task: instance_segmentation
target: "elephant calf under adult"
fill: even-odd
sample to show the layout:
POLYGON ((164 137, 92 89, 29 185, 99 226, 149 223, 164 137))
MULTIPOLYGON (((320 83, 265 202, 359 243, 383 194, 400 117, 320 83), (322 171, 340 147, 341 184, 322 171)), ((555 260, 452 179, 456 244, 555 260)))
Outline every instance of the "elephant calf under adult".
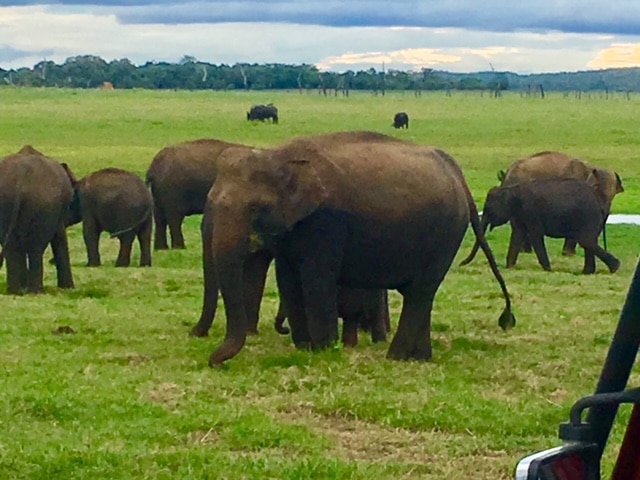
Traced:
POLYGON ((116 262, 116 267, 130 266, 132 245, 136 236, 140 246, 140 266, 151 266, 151 245, 153 200, 151 194, 142 179, 133 173, 119 168, 105 168, 87 175, 76 183, 74 187, 76 197, 70 210, 68 225, 82 222, 83 237, 86 246, 89 266, 99 266, 101 262, 99 250, 99 238, 102 231, 110 232, 112 238, 118 238, 120 243, 119 253, 116 262))
POLYGON ((208 192, 216 177, 218 156, 227 148, 240 145, 214 139, 205 138, 180 143, 165 147, 156 154, 146 173, 146 182, 150 187, 154 201, 154 219, 155 223, 154 250, 168 249, 167 234, 167 227, 169 228, 171 240, 171 249, 186 248, 181 226, 185 216, 203 213, 208 192))
MULTIPOLYGON (((598 237, 604 225, 609 209, 606 196, 599 189, 596 183, 570 179, 566 180, 554 179, 532 181, 504 187, 495 187, 489 190, 484 206, 482 224, 484 229, 488 226, 492 228, 510 222, 512 229, 506 264, 508 268, 513 267, 525 239, 530 241, 539 262, 544 270, 550 270, 550 263, 544 243, 544 236, 568 239, 576 242, 585 250, 585 257, 583 273, 589 274, 595 272, 595 256, 601 259, 612 273, 618 270, 620 263, 618 259, 598 245, 598 237)), ((467 263, 472 259, 476 248, 462 264, 467 263)))
MULTIPOLYGON (((343 319, 342 342, 345 346, 356 346, 358 342, 358 329, 364 330, 370 333, 373 342, 385 342, 390 329, 390 320, 387 290, 376 289, 372 290, 340 287, 337 293, 337 304, 338 317, 343 319)), ((288 315, 285 303, 281 301, 275 319, 275 330, 282 334, 287 334, 291 331, 283 325, 288 315)))
POLYGON ((73 196, 72 182, 76 180, 66 165, 50 159, 32 147, 27 145, 15 154, 9 155, 0 160, 0 242, 2 246, 1 258, 6 259, 7 281, 7 292, 13 294, 18 294, 24 292, 39 293, 43 291, 43 255, 47 245, 51 243, 57 274, 57 285, 61 288, 73 288, 74 284, 71 270, 65 225, 65 221, 73 196))
POLYGON ((234 159, 220 163, 217 179, 209 193, 212 221, 211 245, 204 246, 215 260, 215 267, 226 310, 227 330, 223 344, 210 355, 209 365, 218 364, 236 355, 244 345, 249 325, 245 302, 247 260, 257 251, 270 248, 275 254, 278 287, 289 311, 289 323, 295 346, 302 348, 325 348, 337 340, 337 286, 372 289, 397 289, 403 296, 403 305, 397 330, 388 351, 389 358, 428 360, 432 354, 430 335, 431 311, 435 295, 451 264, 470 221, 503 292, 506 308, 500 318, 500 326, 507 327, 514 323, 506 287, 481 230, 476 207, 461 170, 453 158, 441 150, 415 144, 372 132, 340 132, 294 139, 275 149, 262 151, 228 149, 223 155, 234 159))

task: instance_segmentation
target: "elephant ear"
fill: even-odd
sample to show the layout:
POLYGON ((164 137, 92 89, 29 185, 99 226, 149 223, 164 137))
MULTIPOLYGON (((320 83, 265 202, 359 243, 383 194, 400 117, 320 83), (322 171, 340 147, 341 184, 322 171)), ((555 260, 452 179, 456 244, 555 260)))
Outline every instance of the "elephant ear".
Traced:
POLYGON ((281 200, 281 214, 287 230, 291 230, 295 224, 316 210, 327 199, 327 192, 312 162, 306 159, 287 160, 277 169, 278 189, 281 200))
POLYGON ((616 172, 614 172, 614 173, 616 180, 616 193, 620 193, 624 192, 624 187, 623 187, 621 179, 618 173, 616 172))

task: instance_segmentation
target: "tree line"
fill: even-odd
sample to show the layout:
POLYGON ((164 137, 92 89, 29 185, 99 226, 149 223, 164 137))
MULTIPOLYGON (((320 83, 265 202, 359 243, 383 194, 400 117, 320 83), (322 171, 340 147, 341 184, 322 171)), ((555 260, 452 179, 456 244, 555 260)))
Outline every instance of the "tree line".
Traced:
POLYGON ((0 68, 0 75, 6 84, 17 86, 85 88, 97 88, 108 82, 115 88, 174 89, 252 90, 275 89, 316 89, 323 94, 347 94, 351 90, 368 90, 383 94, 388 90, 412 90, 418 94, 424 90, 487 90, 495 92, 514 90, 593 91, 640 91, 640 68, 634 68, 550 74, 519 75, 514 73, 493 71, 459 74, 423 68, 419 71, 405 71, 385 68, 340 72, 320 71, 316 66, 305 64, 296 65, 275 63, 261 64, 237 63, 233 65, 215 64, 200 61, 190 56, 184 56, 178 63, 150 62, 137 66, 126 58, 108 61, 93 55, 82 55, 68 58, 61 65, 45 59, 32 67, 6 70, 0 68))

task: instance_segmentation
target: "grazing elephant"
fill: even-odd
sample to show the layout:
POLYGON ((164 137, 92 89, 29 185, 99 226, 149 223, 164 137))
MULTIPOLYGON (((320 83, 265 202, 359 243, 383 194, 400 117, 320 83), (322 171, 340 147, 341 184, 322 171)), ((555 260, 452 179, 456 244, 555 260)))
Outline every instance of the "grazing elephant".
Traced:
POLYGON ((544 243, 544 236, 569 239, 578 243, 585 250, 585 257, 583 273, 590 274, 595 272, 595 256, 601 259, 612 273, 618 270, 620 264, 619 260, 598 245, 598 237, 602 229, 609 210, 608 200, 605 193, 598 189, 597 173, 591 178, 593 183, 572 179, 558 179, 529 181, 509 186, 495 187, 489 190, 483 210, 483 225, 492 228, 510 222, 512 229, 507 258, 507 268, 513 267, 525 239, 530 240, 539 262, 544 270, 550 271, 550 263, 544 243))
POLYGON ((232 162, 221 162, 217 178, 209 194, 213 221, 211 250, 227 316, 227 329, 224 342, 210 356, 209 365, 217 365, 236 355, 245 343, 249 323, 245 303, 247 261, 259 250, 271 249, 275 255, 278 287, 289 312, 289 323, 294 343, 299 348, 323 348, 337 341, 337 286, 372 289, 397 289, 403 296, 403 305, 397 330, 388 350, 388 358, 429 360, 432 354, 430 335, 431 311, 435 295, 451 264, 470 221, 501 287, 506 305, 499 324, 505 328, 515 323, 506 286, 480 228, 477 210, 461 170, 453 158, 439 149, 418 145, 374 132, 341 132, 294 139, 272 150, 243 152, 232 162))
MULTIPOLYGON (((500 170, 498 177, 502 186, 514 185, 520 182, 541 179, 551 179, 555 178, 566 179, 574 179, 587 181, 594 171, 597 172, 598 186, 610 206, 615 195, 624 191, 619 175, 615 171, 599 168, 595 168, 582 160, 570 156, 564 153, 555 151, 543 151, 518 160, 511 165, 506 172, 500 170)), ((574 256, 576 243, 571 240, 565 240, 563 247, 563 255, 574 256)), ((524 241, 525 251, 530 251, 529 241, 524 241)))
MULTIPOLYGON (((339 287, 337 293, 337 306, 338 316, 343 319, 342 342, 345 346, 355 347, 358 342, 358 330, 362 329, 370 333, 374 342, 385 342, 387 334, 390 330, 390 321, 387 290, 376 289, 372 290, 339 287)), ((287 317, 285 304, 281 300, 275 320, 275 330, 282 334, 287 334, 291 331, 283 325, 287 317)))
POLYGON ((272 123, 277 124, 278 122, 278 110, 276 106, 271 103, 267 105, 253 105, 250 109, 246 114, 247 120, 256 120, 263 121, 271 118, 272 123))
POLYGON ((407 128, 408 130, 409 124, 409 118, 407 113, 403 112, 399 112, 395 114, 393 122, 393 127, 397 129, 400 128, 407 128))
POLYGON ((171 239, 171 248, 186 248, 181 226, 185 216, 203 213, 208 191, 215 180, 217 168, 216 164, 218 156, 227 148, 240 145, 214 139, 199 139, 168 146, 157 153, 150 165, 146 174, 146 182, 150 187, 154 201, 154 217, 155 223, 154 250, 168 249, 166 228, 169 227, 171 239))
POLYGON ((111 238, 118 238, 121 244, 115 266, 120 267, 130 266, 132 245, 136 236, 140 246, 140 266, 151 266, 151 246, 153 199, 144 182, 136 174, 117 168, 105 168, 92 173, 79 180, 74 186, 75 197, 70 210, 68 225, 72 225, 82 221, 83 236, 88 256, 88 266, 99 266, 101 262, 99 250, 99 239, 101 232, 106 231, 110 233, 111 238))
POLYGON ((27 145, 18 152, 7 156, 0 160, 0 242, 2 246, 0 258, 6 259, 7 279, 7 292, 11 294, 19 294, 24 292, 37 293, 43 292, 43 255, 47 245, 51 243, 57 274, 57 284, 59 288, 74 288, 74 283, 70 264, 67 238, 65 228, 65 221, 73 196, 72 182, 76 179, 66 165, 50 159, 32 147, 27 145))

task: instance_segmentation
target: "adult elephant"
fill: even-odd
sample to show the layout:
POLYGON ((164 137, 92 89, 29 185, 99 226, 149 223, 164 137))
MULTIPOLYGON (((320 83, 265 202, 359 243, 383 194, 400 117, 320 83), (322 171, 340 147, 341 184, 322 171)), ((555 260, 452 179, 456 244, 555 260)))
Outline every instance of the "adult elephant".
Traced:
POLYGON ((510 222, 512 229, 507 258, 507 267, 514 267, 524 239, 530 240, 542 269, 550 271, 550 263, 544 243, 544 236, 569 239, 576 242, 585 249, 585 255, 583 273, 590 274, 595 272, 595 256, 604 262, 612 273, 618 270, 620 263, 618 259, 598 245, 598 237, 603 227, 609 207, 604 193, 599 190, 597 177, 590 177, 593 183, 572 179, 555 179, 524 182, 509 186, 495 187, 488 192, 483 211, 483 221, 492 228, 510 222))
POLYGON ((235 356, 245 344, 248 323, 243 292, 247 259, 257 250, 269 248, 275 252, 278 287, 289 311, 289 322, 294 343, 299 348, 323 348, 337 341, 337 286, 374 289, 397 289, 403 296, 403 305, 397 330, 388 351, 389 358, 428 360, 432 355, 430 336, 431 312, 434 297, 457 251, 470 221, 502 289, 506 305, 499 322, 504 328, 515 323, 506 287, 480 228, 477 210, 461 170, 453 158, 441 150, 415 144, 372 132, 340 132, 295 139, 273 150, 249 151, 228 165, 221 161, 217 178, 209 194, 213 219, 212 252, 227 315, 227 329, 224 342, 210 355, 209 364, 215 365, 235 356))
MULTIPOLYGON (((498 171, 498 178, 502 187, 506 187, 533 180, 554 179, 574 179, 588 182, 598 189, 607 207, 606 218, 610 212, 611 204, 615 195, 624 191, 620 176, 614 171, 592 166, 584 161, 561 152, 553 151, 543 151, 521 159, 513 163, 507 171, 498 171)), ((571 239, 565 239, 563 246, 563 255, 570 256, 575 255, 576 242, 571 239)), ((478 245, 475 245, 468 257, 462 261, 462 265, 467 264, 473 259, 478 249, 478 245)), ((522 243, 523 250, 531 251, 530 241, 526 237, 522 243)), ((487 229, 488 222, 483 218, 481 222, 484 233, 487 229)))
POLYGON ((186 216, 203 213, 208 191, 215 180, 217 169, 217 160, 220 154, 228 148, 240 145, 215 139, 205 138, 180 143, 165 147, 156 154, 146 173, 146 182, 149 186, 153 195, 155 228, 154 241, 154 250, 168 249, 167 232, 168 225, 171 238, 171 249, 186 248, 182 231, 182 222, 186 216))
POLYGON ((24 292, 37 293, 43 292, 43 255, 48 243, 52 248, 57 274, 57 285, 61 288, 74 288, 74 283, 70 264, 65 222, 73 195, 72 182, 76 180, 67 166, 49 158, 32 147, 27 145, 18 152, 7 156, 0 160, 0 241, 2 245, 1 258, 6 259, 7 281, 7 292, 11 294, 19 294, 24 292))
POLYGON ((69 226, 82 221, 83 236, 87 252, 88 266, 99 266, 101 262, 99 250, 99 238, 102 231, 110 232, 112 238, 118 238, 120 243, 119 253, 115 265, 121 267, 130 266, 132 246, 136 236, 140 247, 140 266, 151 266, 151 238, 153 218, 153 199, 149 190, 139 176, 123 169, 110 167, 96 171, 79 180, 74 186, 75 194, 68 221, 69 226))
MULTIPOLYGON (((363 330, 370 333, 373 342, 385 342, 390 329, 390 318, 388 304, 388 294, 386 289, 364 289, 339 287, 337 293, 337 307, 338 317, 342 319, 342 342, 345 346, 354 347, 358 345, 358 331, 363 330)), ((276 331, 282 334, 287 334, 291 331, 283 325, 288 316, 287 308, 284 302, 280 301, 274 324, 276 331)))

